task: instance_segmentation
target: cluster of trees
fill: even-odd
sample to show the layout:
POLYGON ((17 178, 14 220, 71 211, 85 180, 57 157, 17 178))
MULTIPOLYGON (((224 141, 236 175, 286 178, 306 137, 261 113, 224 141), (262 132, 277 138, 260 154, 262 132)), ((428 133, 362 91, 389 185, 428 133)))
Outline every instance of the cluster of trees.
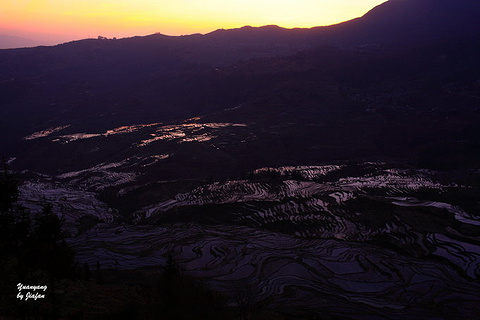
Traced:
POLYGON ((57 318, 58 305, 56 301, 56 288, 58 284, 58 280, 71 276, 74 269, 74 256, 72 251, 65 242, 65 234, 62 228, 63 220, 53 213, 51 204, 45 204, 41 212, 34 214, 18 203, 18 183, 12 174, 5 167, 0 176, 0 301, 0 315, 23 318, 35 317, 57 318), (17 296, 18 292, 17 283, 29 285, 46 285, 48 289, 45 293, 45 299, 40 303, 31 303, 31 301, 20 300, 17 296))

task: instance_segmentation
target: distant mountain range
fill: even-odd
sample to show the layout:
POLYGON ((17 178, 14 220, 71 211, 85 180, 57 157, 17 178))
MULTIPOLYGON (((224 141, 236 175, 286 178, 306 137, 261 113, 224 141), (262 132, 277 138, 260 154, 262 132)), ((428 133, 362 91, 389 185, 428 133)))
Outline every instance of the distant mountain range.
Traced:
MULTIPOLYGON (((284 29, 276 26, 250 27, 228 30, 218 30, 208 34, 173 37, 159 34, 123 39, 88 39, 50 47, 0 50, 0 133, 4 138, 0 143, 5 156, 27 150, 21 139, 34 132, 69 125, 72 132, 104 131, 117 126, 159 121, 175 121, 191 117, 209 115, 219 120, 235 123, 238 110, 228 114, 229 119, 220 119, 216 113, 242 105, 244 109, 260 116, 263 112, 256 107, 261 103, 268 108, 271 121, 280 121, 280 106, 301 110, 309 106, 318 106, 308 111, 313 116, 343 114, 347 126, 349 116, 370 110, 378 113, 382 109, 383 116, 394 120, 399 128, 410 125, 420 119, 428 120, 433 109, 442 121, 428 133, 421 122, 411 130, 410 148, 405 147, 391 153, 397 156, 408 151, 416 155, 420 144, 429 145, 440 139, 441 123, 457 109, 463 120, 456 123, 459 137, 475 137, 475 105, 479 83, 480 3, 472 0, 390 0, 357 19, 333 26, 308 29, 284 29), (403 118, 406 108, 413 108, 409 115, 416 119, 403 118), (448 105, 444 103, 449 99, 455 100, 448 105)), ((385 123, 377 122, 372 125, 372 135, 383 132, 376 146, 370 146, 362 154, 371 156, 381 154, 392 145, 401 144, 401 132, 386 131, 385 123)), ((350 153, 336 150, 332 158, 351 157, 350 153)), ((309 158, 319 161, 326 153, 318 151, 309 158)), ((342 135, 358 138, 354 132, 342 132, 342 135)), ((352 149, 349 142, 338 149, 352 149)))
POLYGON ((4 35, 0 34, 0 49, 20 48, 27 47, 32 47, 39 44, 35 41, 34 40, 21 37, 19 37, 8 35, 4 35))

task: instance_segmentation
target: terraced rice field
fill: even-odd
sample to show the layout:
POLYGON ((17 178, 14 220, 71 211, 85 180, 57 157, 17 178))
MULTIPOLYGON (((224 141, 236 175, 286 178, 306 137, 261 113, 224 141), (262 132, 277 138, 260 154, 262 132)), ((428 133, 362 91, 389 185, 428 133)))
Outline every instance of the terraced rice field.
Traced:
MULTIPOLYGON (((73 232, 69 242, 76 252, 78 261, 94 266, 99 260, 103 267, 130 269, 151 267, 160 269, 171 254, 185 273, 204 279, 210 286, 229 295, 231 305, 239 304, 247 296, 250 302, 299 316, 304 312, 327 312, 342 318, 356 319, 473 319, 480 314, 480 219, 478 215, 457 205, 437 200, 442 194, 469 187, 436 181, 434 172, 391 168, 384 164, 363 164, 357 176, 345 176, 344 165, 267 168, 255 170, 250 179, 210 183, 137 210, 133 216, 135 223, 121 222, 116 214, 103 203, 90 201, 91 193, 38 184, 37 192, 30 192, 36 186, 32 182, 21 189, 31 206, 35 204, 34 194, 44 193, 47 198, 54 198, 56 212, 70 211, 69 228, 79 227, 74 220, 75 208, 96 218, 96 223, 84 232, 73 232), (276 177, 266 180, 264 172, 276 177)), ((62 182, 78 178, 76 174, 60 177, 62 182)))

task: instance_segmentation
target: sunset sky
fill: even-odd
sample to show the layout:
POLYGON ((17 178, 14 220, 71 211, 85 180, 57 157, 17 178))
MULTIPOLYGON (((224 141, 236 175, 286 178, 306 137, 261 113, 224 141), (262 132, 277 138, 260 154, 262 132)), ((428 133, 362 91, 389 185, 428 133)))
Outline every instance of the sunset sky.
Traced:
POLYGON ((6 34, 50 41, 62 41, 92 37, 100 35, 108 37, 123 37, 152 34, 158 32, 169 35, 177 35, 197 33, 207 33, 220 28, 234 28, 246 25, 255 26, 274 24, 284 27, 309 27, 332 24, 358 17, 385 0, 205 0, 201 1, 195 0, 0 0, 0 34, 6 34))

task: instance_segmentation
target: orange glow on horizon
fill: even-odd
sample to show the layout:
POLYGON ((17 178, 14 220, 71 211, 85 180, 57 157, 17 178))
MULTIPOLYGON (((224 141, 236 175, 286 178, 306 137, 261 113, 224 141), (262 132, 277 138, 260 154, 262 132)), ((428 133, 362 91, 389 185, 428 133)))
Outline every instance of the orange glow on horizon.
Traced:
POLYGON ((26 34, 45 34, 73 39, 101 36, 112 37, 124 37, 151 34, 158 32, 169 35, 177 35, 197 33, 207 33, 220 28, 228 29, 246 26, 278 25, 285 28, 302 27, 311 27, 339 23, 362 15, 385 0, 241 0, 206 0, 201 2, 190 0, 165 1, 161 0, 67 0, 0 0, 0 33, 4 30, 13 30, 26 34))

